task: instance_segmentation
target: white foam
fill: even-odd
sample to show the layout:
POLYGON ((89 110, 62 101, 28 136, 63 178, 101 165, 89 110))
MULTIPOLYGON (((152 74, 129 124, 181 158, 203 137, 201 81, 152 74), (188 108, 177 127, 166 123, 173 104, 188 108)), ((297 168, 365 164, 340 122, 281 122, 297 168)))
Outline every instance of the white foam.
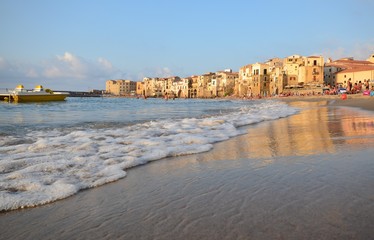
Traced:
POLYGON ((238 127, 267 120, 275 119, 293 114, 297 111, 283 103, 267 101, 252 107, 244 107, 236 112, 212 117, 154 121, 122 127, 79 130, 59 130, 35 131, 29 132, 21 141, 15 137, 0 137, 0 210, 7 210, 40 205, 73 195, 80 190, 97 186, 120 179, 126 176, 126 169, 142 164, 167 157, 205 152, 213 148, 213 143, 244 133, 238 127))

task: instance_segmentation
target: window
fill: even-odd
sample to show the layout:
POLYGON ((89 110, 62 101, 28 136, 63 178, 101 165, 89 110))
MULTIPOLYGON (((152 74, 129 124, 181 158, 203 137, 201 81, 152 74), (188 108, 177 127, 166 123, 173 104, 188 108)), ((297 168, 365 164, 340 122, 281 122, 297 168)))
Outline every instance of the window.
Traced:
POLYGON ((317 60, 314 60, 313 65, 316 66, 317 64, 317 60))

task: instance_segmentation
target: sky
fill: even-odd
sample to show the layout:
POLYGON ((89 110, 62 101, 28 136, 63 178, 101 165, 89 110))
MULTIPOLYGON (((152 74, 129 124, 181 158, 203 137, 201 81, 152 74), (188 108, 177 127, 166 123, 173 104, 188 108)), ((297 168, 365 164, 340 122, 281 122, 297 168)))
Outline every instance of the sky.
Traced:
POLYGON ((39 84, 54 90, 89 91, 93 89, 105 89, 105 81, 111 79, 127 79, 140 82, 145 77, 164 77, 173 76, 186 77, 230 68, 237 72, 240 67, 251 63, 262 62, 275 57, 283 58, 295 54, 306 56, 319 55, 334 59, 345 57, 353 57, 358 60, 366 60, 374 51, 374 0, 323 0, 303 1, 289 0, 285 1, 275 0, 260 1, 242 0, 222 1, 218 0, 84 0, 0 0, 0 88, 15 88, 19 83, 30 89, 39 84))

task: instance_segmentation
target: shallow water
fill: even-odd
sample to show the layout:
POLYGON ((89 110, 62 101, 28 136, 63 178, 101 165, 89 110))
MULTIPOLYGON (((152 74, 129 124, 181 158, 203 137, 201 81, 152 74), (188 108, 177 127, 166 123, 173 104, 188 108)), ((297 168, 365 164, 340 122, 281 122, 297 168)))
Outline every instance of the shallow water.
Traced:
POLYGON ((239 128, 243 126, 288 116, 295 113, 296 109, 282 103, 274 101, 190 100, 165 101, 160 99, 143 100, 139 99, 113 98, 70 98, 65 102, 17 104, 0 103, 1 117, 0 132, 0 211, 40 205, 70 196, 83 189, 95 187, 126 177, 126 169, 167 157, 193 154, 212 150, 213 143, 225 140, 244 133, 239 128))
POLYGON ((22 239, 90 239, 94 238, 107 239, 370 239, 374 233, 374 163, 372 157, 374 153, 374 118, 372 113, 346 108, 325 107, 323 103, 302 103, 291 103, 303 109, 300 113, 283 119, 263 122, 246 128, 247 134, 238 136, 227 141, 216 143, 212 151, 193 155, 169 158, 129 170, 125 179, 101 187, 88 190, 66 199, 36 208, 7 212, 0 215, 1 239, 17 238, 22 239))

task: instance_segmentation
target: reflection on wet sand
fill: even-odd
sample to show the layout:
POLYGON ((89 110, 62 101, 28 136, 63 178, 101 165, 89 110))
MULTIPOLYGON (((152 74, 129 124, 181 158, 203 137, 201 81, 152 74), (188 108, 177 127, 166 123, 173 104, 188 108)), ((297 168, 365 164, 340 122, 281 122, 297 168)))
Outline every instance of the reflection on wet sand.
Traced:
POLYGON ((320 102, 291 102, 290 104, 301 109, 302 113, 286 118, 275 121, 261 123, 255 126, 248 127, 248 134, 241 136, 232 141, 216 144, 218 149, 212 159, 220 159, 224 150, 226 158, 229 151, 231 159, 254 158, 268 159, 273 157, 298 156, 306 156, 315 154, 336 153, 342 144, 350 144, 349 149, 360 148, 366 145, 374 143, 373 135, 374 131, 373 115, 358 115, 353 109, 328 107, 325 100, 320 102))

